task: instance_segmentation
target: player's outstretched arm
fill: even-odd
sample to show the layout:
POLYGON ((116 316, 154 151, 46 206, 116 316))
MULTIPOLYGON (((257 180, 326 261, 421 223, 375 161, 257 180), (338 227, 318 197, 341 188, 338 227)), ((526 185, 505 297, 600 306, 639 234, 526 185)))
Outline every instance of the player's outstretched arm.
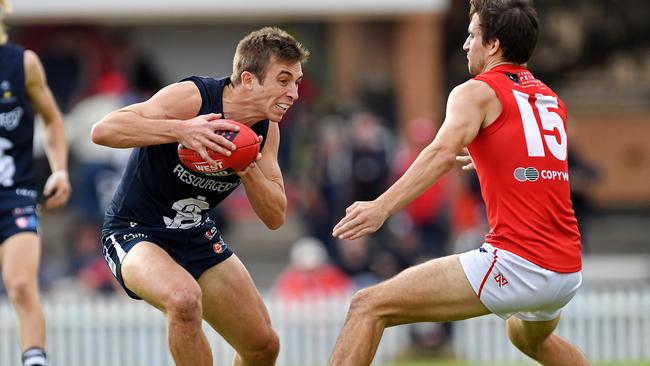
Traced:
POLYGON ((216 164, 207 154, 207 148, 229 156, 231 151, 235 149, 235 145, 224 137, 214 133, 219 130, 237 130, 238 126, 220 121, 221 114, 210 114, 197 116, 202 102, 199 90, 193 83, 188 81, 169 85, 161 90, 145 102, 134 104, 110 113, 94 125, 91 134, 93 142, 110 147, 123 148, 153 145, 178 142, 193 150, 197 151, 206 161, 216 164))
POLYGON ((270 122, 266 141, 260 158, 243 171, 239 173, 251 205, 258 216, 265 224, 269 229, 277 229, 285 222, 287 203, 284 187, 283 177, 277 159, 278 149, 280 136, 278 123, 270 122))
POLYGON ((68 151, 64 124, 61 113, 47 83, 45 73, 38 57, 33 51, 26 50, 24 54, 25 84, 28 96, 35 111, 40 114, 44 122, 45 131, 44 147, 52 173, 46 182, 43 193, 46 198, 46 208, 55 208, 63 206, 67 201, 71 192, 71 186, 69 180, 67 167, 68 151))
POLYGON ((374 201, 364 202, 356 202, 346 210, 346 216, 333 228, 333 236, 343 239, 354 239, 371 233, 377 230, 389 216, 401 209, 421 194, 444 174, 453 167, 458 153, 475 138, 485 119, 486 113, 485 109, 489 101, 494 95, 487 85, 481 82, 471 80, 453 89, 448 100, 445 120, 439 132, 433 141, 419 155, 403 176, 398 179, 389 189, 374 201))

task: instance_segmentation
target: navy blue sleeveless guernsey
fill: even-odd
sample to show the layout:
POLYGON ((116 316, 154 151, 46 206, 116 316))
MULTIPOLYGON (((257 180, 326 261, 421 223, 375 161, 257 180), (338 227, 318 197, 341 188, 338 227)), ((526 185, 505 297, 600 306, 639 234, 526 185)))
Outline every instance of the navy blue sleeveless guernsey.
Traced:
POLYGON ((0 45, 0 190, 23 190, 35 194, 33 178, 33 150, 34 114, 27 93, 25 82, 24 59, 24 48, 11 44, 0 45))
MULTIPOLYGON (((179 229, 190 229, 198 226, 206 219, 206 215, 241 183, 238 175, 234 174, 221 177, 214 177, 191 171, 182 165, 178 157, 177 150, 178 143, 172 143, 135 148, 130 157, 121 181, 106 214, 104 228, 136 224, 156 228, 179 229)), ((223 88, 231 82, 229 78, 216 79, 192 76, 181 81, 193 81, 201 93, 202 104, 198 115, 213 113, 223 113, 222 96, 223 88)), ((269 120, 262 120, 252 126, 253 131, 264 137, 261 148, 266 140, 269 124, 269 120)))

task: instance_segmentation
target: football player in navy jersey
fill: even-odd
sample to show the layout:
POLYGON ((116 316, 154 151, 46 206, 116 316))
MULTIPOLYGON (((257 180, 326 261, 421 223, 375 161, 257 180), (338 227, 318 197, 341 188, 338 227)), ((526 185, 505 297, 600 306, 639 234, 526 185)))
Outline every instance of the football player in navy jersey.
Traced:
POLYGON ((218 218, 211 211, 241 183, 255 212, 269 229, 277 229, 284 223, 287 204, 282 175, 277 160, 279 137, 278 123, 298 97, 298 86, 303 76, 302 66, 308 57, 308 51, 289 34, 277 28, 267 27, 250 33, 240 41, 235 52, 232 76, 223 78, 191 77, 165 87, 146 102, 131 105, 108 114, 93 127, 92 138, 95 143, 116 148, 135 147, 124 175, 106 215, 102 236, 105 260, 129 296, 143 299, 165 313, 168 323, 168 345, 177 365, 212 365, 212 353, 200 323, 204 319, 237 350, 233 365, 274 365, 279 351, 279 340, 272 328, 267 310, 247 270, 220 235, 218 218), (252 128, 262 138, 261 155, 244 170, 228 175, 221 174, 209 175, 191 171, 182 165, 176 152, 179 143, 199 152, 207 162, 215 163, 207 154, 207 148, 228 155, 236 146, 214 131, 225 130, 236 131, 237 127, 220 119, 236 120, 252 128))
POLYGON ((33 181, 34 174, 33 163, 34 113, 40 114, 44 122, 45 130, 44 146, 52 173, 46 181, 43 193, 47 198, 46 208, 56 208, 65 204, 71 191, 67 170, 67 144, 62 117, 46 81, 45 74, 41 62, 36 54, 17 45, 7 43, 8 38, 2 23, 2 16, 10 11, 9 3, 5 0, 0 0, 0 264, 4 284, 18 318, 20 343, 24 365, 43 366, 47 364, 45 352, 45 321, 38 291, 38 270, 42 245, 38 236, 37 189, 33 181))

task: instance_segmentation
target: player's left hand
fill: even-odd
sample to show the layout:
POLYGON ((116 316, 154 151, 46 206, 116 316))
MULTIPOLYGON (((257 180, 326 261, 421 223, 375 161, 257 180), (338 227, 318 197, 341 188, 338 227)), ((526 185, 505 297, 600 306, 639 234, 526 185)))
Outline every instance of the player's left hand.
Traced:
POLYGON ((458 162, 462 165, 461 169, 467 171, 476 169, 472 158, 467 148, 463 148, 462 153, 457 156, 456 157, 456 161, 458 162))
POLYGON ((378 230, 383 224, 387 217, 384 211, 376 201, 357 201, 346 209, 346 216, 339 221, 333 229, 332 235, 339 239, 348 239, 352 240, 372 233, 378 230))
POLYGON ((43 192, 44 196, 48 197, 46 201, 46 208, 51 209, 63 206, 67 201, 71 192, 71 187, 67 171, 59 170, 52 173, 48 178, 45 184, 43 192))

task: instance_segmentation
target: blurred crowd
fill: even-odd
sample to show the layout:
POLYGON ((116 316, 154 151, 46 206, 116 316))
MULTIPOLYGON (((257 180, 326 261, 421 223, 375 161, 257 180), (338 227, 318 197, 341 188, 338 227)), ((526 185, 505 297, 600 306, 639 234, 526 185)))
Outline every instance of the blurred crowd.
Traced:
MULTIPOLYGON (((286 267, 269 290, 272 296, 288 301, 301 301, 316 296, 337 296, 378 283, 409 267, 436 257, 477 248, 483 241, 487 226, 476 173, 455 169, 388 221, 376 234, 354 240, 339 240, 331 236, 332 229, 352 202, 374 199, 402 175, 424 147, 432 141, 442 121, 420 118, 397 122, 389 91, 366 90, 358 103, 337 103, 322 91, 322 76, 310 73, 309 64, 300 91, 300 100, 289 112, 281 123, 280 161, 290 202, 290 219, 299 222, 299 239, 292 244, 286 267)), ((132 43, 128 34, 111 28, 75 26, 24 28, 13 40, 39 53, 46 71, 49 84, 65 117, 70 149, 70 174, 74 194, 65 210, 43 213, 45 247, 41 282, 43 291, 51 293, 122 294, 101 255, 100 230, 104 213, 120 178, 130 153, 130 149, 111 149, 93 144, 89 137, 92 125, 110 111, 148 98, 167 83, 154 60, 132 43)), ((574 208, 581 224, 585 226, 593 210, 590 194, 600 172, 573 150, 570 162, 574 208)), ((414 335, 422 344, 436 345, 445 341, 449 328, 445 325, 430 324, 414 327, 414 335)), ((225 231, 241 216, 233 213, 247 208, 248 203, 234 195, 229 200, 227 213, 220 207, 221 228, 225 231)), ((36 151, 37 184, 41 186, 49 173, 44 151, 36 151)), ((561 15, 549 33, 553 35, 574 31, 561 15)), ((464 37, 466 30, 449 28, 449 44, 458 47, 459 42, 452 37, 464 37)), ((556 47, 572 47, 583 38, 563 36, 556 47)), ((466 14, 452 10, 449 23, 465 26, 465 22, 453 18, 466 14)), ((539 60, 557 54, 542 45, 539 60)), ((450 57, 450 64, 465 68, 465 63, 450 57)), ((575 53, 560 51, 577 59, 575 53)), ((450 76, 448 84, 459 83, 450 76)), ((541 73, 550 72, 542 64, 541 73)), ((452 71, 451 75, 466 74, 452 71)))
MULTIPOLYGON (((359 103, 323 106, 332 97, 324 95, 317 80, 308 69, 300 90, 300 101, 289 112, 281 124, 280 164, 284 172, 293 215, 302 225, 303 233, 322 245, 328 261, 348 277, 356 289, 390 277, 403 269, 431 258, 475 248, 481 243, 486 227, 476 174, 454 170, 387 222, 379 232, 366 238, 353 241, 340 241, 331 236, 332 228, 353 201, 374 199, 403 174, 419 153, 434 137, 441 121, 418 118, 398 124, 390 97, 374 90, 363 91, 359 103)), ((44 289, 58 277, 73 275, 92 291, 113 291, 112 280, 100 257, 99 231, 105 210, 115 189, 130 153, 130 149, 112 149, 93 144, 89 137, 92 125, 110 111, 148 98, 165 84, 155 62, 130 42, 127 33, 100 27, 53 27, 26 28, 18 33, 15 41, 32 49, 40 55, 57 102, 64 113, 70 148, 70 172, 74 193, 67 209, 62 212, 44 214, 54 216, 55 233, 44 232, 45 237, 67 245, 46 246, 44 289)), ((49 173, 43 151, 36 151, 37 177, 41 184, 49 173)), ((594 174, 585 162, 576 161, 578 168, 585 167, 587 182, 594 174)), ((228 227, 229 215, 221 213, 224 229, 228 227)), ((238 200, 230 206, 246 205, 238 200)))
MULTIPOLYGON (((327 94, 324 46, 313 46, 316 56, 305 69, 305 78, 300 88, 300 100, 289 112, 281 124, 280 164, 284 172, 292 219, 299 222, 300 235, 323 248, 322 257, 350 281, 342 281, 353 288, 364 287, 390 277, 403 269, 431 258, 475 248, 482 242, 486 227, 479 187, 475 173, 454 170, 398 214, 390 218, 380 231, 369 237, 352 241, 340 241, 331 236, 332 228, 353 201, 373 199, 400 177, 422 149, 433 139, 442 120, 417 118, 407 121, 396 121, 393 89, 381 83, 363 86, 358 101, 341 101, 327 94)), ((89 292, 114 292, 114 282, 100 256, 99 230, 105 210, 118 182, 130 151, 126 149, 110 149, 93 144, 89 137, 91 126, 107 113, 128 104, 145 100, 171 80, 159 70, 161 59, 150 57, 133 39, 128 27, 43 25, 14 29, 11 40, 37 52, 42 60, 52 90, 65 118, 70 146, 70 172, 74 193, 65 211, 43 213, 45 246, 43 285, 45 291, 57 287, 59 278, 73 278, 89 292)), ((545 31, 531 66, 542 78, 562 87, 569 95, 578 85, 594 93, 592 82, 609 89, 619 85, 641 97, 647 96, 647 82, 625 82, 633 73, 639 81, 647 80, 648 60, 648 41, 641 36, 648 25, 643 20, 648 8, 629 2, 615 9, 600 0, 591 5, 554 2, 539 4, 545 31), (617 52, 602 58, 602 46, 617 52), (630 25, 624 30, 619 26, 623 21, 630 25)), ((593 188, 602 175, 573 145, 570 162, 573 204, 581 226, 586 252, 590 251, 586 226, 594 210, 591 200, 593 188)), ((467 78, 465 56, 459 49, 466 34, 467 1, 453 0, 450 6, 445 27, 446 84, 455 85, 467 78)), ((229 200, 229 212, 220 212, 225 231, 247 203, 234 195, 229 200)), ((49 172, 43 151, 36 151, 37 181, 41 186, 49 172)), ((325 28, 314 27, 312 33, 321 34, 325 28)), ((592 95, 583 90, 573 95, 592 95)))
MULTIPOLYGON (((301 223, 302 231, 310 243, 318 243, 323 252, 316 256, 347 280, 340 282, 350 289, 365 287, 390 277, 405 268, 431 258, 479 245, 485 225, 475 175, 455 172, 446 177, 388 222, 377 235, 352 241, 337 240, 331 236, 331 229, 343 215, 346 207, 356 200, 373 200, 402 174, 419 153, 435 136, 440 121, 415 119, 400 127, 381 98, 365 98, 366 103, 342 108, 323 108, 318 106, 324 98, 317 83, 308 72, 300 90, 300 101, 281 122, 280 163, 284 171, 288 196, 291 200, 291 215, 301 223)), ((123 106, 147 99, 164 85, 156 64, 129 42, 127 35, 116 31, 93 27, 52 27, 52 29, 30 28, 18 33, 15 41, 37 52, 41 58, 53 93, 64 114, 70 149, 70 174, 74 192, 66 210, 43 213, 45 247, 42 276, 43 291, 61 291, 61 287, 93 293, 113 293, 116 289, 114 281, 101 256, 99 233, 104 213, 115 189, 130 153, 130 149, 112 149, 93 144, 89 137, 92 125, 106 114, 123 106)), ((38 185, 49 175, 44 151, 35 151, 38 185)), ((221 213, 224 231, 228 228, 232 215, 221 213)), ((230 206, 247 205, 234 199, 230 206)), ((36 139, 42 138, 38 129, 36 139)))

